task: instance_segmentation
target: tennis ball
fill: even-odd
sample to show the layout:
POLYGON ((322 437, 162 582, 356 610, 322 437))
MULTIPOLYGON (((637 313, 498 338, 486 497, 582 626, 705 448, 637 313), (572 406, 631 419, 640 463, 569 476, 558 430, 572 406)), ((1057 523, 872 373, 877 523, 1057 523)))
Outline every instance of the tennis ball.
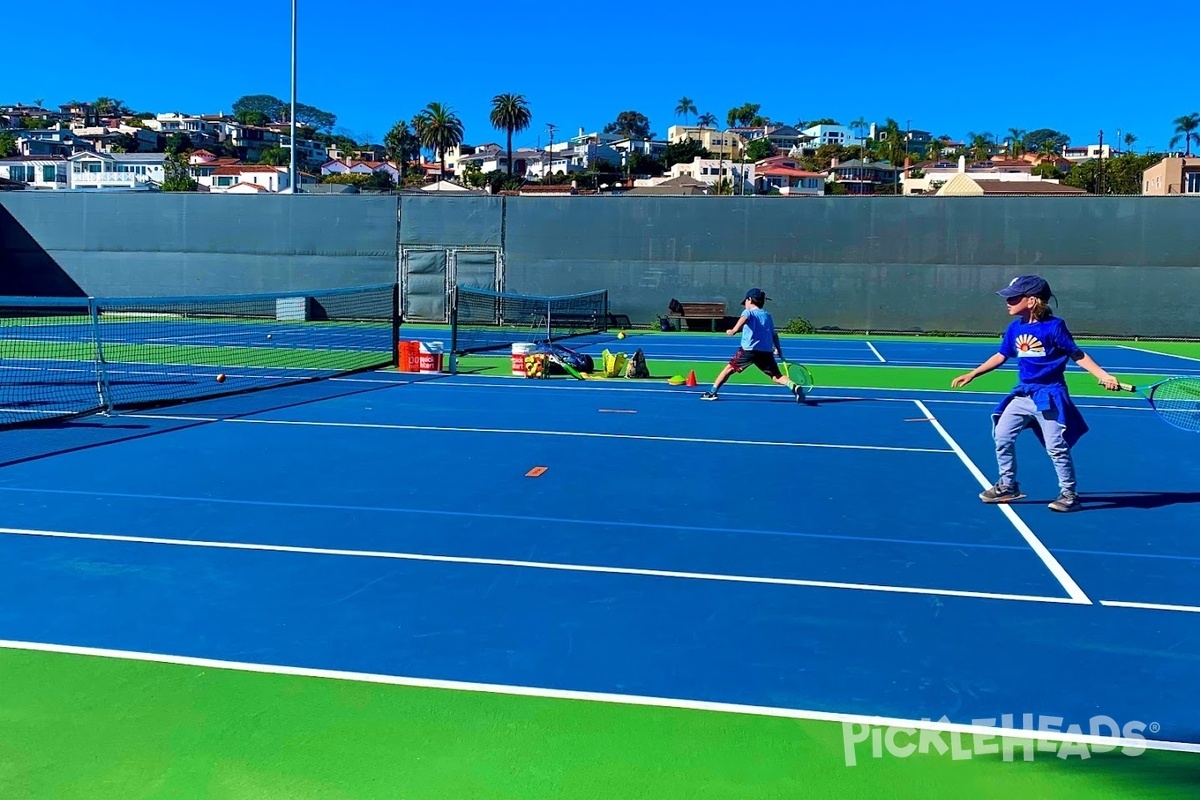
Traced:
POLYGON ((216 379, 218 383, 224 383, 226 379, 226 378, 225 374, 221 373, 216 376, 216 379))
POLYGON ((621 340, 625 338, 625 334, 623 331, 619 331, 621 332, 618 332, 617 337, 620 341, 621 340))
POLYGON ((267 339, 271 339, 272 338, 272 334, 267 334, 266 337, 267 339))

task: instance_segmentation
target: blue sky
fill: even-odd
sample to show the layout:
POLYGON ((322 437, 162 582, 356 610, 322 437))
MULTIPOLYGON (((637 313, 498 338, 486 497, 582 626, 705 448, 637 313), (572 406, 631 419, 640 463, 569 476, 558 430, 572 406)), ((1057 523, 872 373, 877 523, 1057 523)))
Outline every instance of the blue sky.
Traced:
MULTIPOLYGON (((559 4, 465 0, 446 6, 387 2, 346 5, 299 0, 299 100, 337 114, 340 129, 378 142, 397 119, 408 119, 430 100, 449 104, 464 122, 468 144, 503 140, 486 120, 491 97, 498 92, 524 93, 532 107, 534 122, 513 144, 545 143, 547 122, 557 125, 556 137, 600 129, 624 109, 645 113, 659 137, 675 122, 674 106, 684 94, 723 122, 729 107, 758 102, 764 115, 786 122, 829 116, 845 124, 859 116, 882 123, 889 116, 914 128, 964 139, 968 131, 991 132, 1002 138, 1009 128, 1057 128, 1078 144, 1094 143, 1101 128, 1110 143, 1120 131, 1137 134, 1136 150, 1167 147, 1176 117, 1200 110, 1195 64, 1185 47, 1138 50, 1139 31, 1115 20, 1125 12, 1097 7, 1067 21, 1058 6, 1006 15, 1002 7, 946 7, 936 16, 923 4, 792 4, 686 3, 559 4), (1134 37, 1122 46, 1112 38, 1122 34, 1134 37), (856 54, 858 40, 869 42, 865 53, 856 54)), ((94 37, 81 25, 59 33, 74 43, 50 58, 34 58, 36 40, 0 51, 0 103, 118 97, 138 111, 225 112, 243 94, 268 93, 287 99, 290 91, 290 0, 259 0, 249 12, 234 4, 131 6, 115 18, 107 11, 94 37), (98 45, 84 61, 67 56, 92 41, 98 45)), ((97 20, 94 3, 59 0, 54 17, 64 20, 97 20)), ((1152 0, 1136 9, 1137 19, 1169 18, 1180 7, 1152 0)), ((43 13, 26 2, 8 20, 10 25, 43 20, 43 13)))

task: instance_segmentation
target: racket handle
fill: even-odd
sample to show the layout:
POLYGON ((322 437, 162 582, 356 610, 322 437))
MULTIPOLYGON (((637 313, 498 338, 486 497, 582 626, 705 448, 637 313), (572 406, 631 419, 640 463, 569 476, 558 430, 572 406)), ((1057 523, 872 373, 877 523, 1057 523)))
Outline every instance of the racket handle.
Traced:
POLYGON ((1122 390, 1127 392, 1136 393, 1137 391, 1137 387, 1129 384, 1121 383, 1119 385, 1122 390))

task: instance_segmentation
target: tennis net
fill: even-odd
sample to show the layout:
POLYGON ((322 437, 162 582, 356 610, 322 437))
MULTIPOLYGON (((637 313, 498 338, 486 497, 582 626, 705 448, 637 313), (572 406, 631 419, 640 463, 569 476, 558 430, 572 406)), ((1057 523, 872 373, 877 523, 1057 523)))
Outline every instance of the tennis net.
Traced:
POLYGON ((542 342, 608 331, 608 291, 601 290, 571 295, 543 296, 496 292, 478 288, 460 286, 455 289, 451 310, 451 352, 458 354, 504 349, 521 342, 542 342))
POLYGON ((397 284, 381 284, 345 289, 283 293, 164 298, 74 298, 0 297, 0 427, 223 396, 332 377, 393 364, 399 325, 397 284))

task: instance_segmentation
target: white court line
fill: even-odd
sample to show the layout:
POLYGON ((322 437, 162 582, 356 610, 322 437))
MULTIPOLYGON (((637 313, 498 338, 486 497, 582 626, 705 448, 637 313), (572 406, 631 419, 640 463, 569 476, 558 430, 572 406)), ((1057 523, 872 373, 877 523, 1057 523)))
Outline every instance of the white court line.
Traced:
MULTIPOLYGON (((1067 592, 1073 601, 1083 604, 1092 604, 1089 598, 1010 505, 1001 503, 996 505, 1017 530, 1067 592)), ((914 399, 914 402, 975 478, 983 489, 989 488, 992 484, 984 475, 923 402, 914 399)))
POLYGON ((882 362, 886 363, 886 361, 876 348, 871 342, 867 341, 865 343, 866 345, 878 359, 881 363, 882 362))
POLYGON ((1200 607, 1194 606, 1163 604, 1146 603, 1122 601, 1100 601, 1100 605, 1111 607, 1165 611, 1195 613, 1200 614, 1200 607))
POLYGON ((855 714, 673 698, 473 682, 265 664, 81 646, 9 640, 0 640, 1 649, 114 659, 218 670, 443 690, 645 707, 652 707, 866 726, 921 730, 942 733, 1001 738, 1008 741, 1046 741, 1147 750, 1200 753, 1200 744, 1152 739, 1127 739, 1061 731, 1044 731, 855 714))
POLYGON ((238 542, 230 542, 55 531, 0 527, 0 534, 4 535, 146 544, 184 547, 407 561, 514 568, 730 583, 847 590, 894 594, 952 597, 1065 605, 1079 605, 1079 601, 1068 598, 958 590, 810 580, 786 578, 595 565, 399 552, 325 548, 238 542))
POLYGON ((1186 360, 1196 362, 1200 362, 1200 358, 1158 351, 1134 346, 1124 345, 1117 345, 1119 348, 1152 355, 1162 356, 1186 360))
POLYGON ((455 426, 418 425, 383 423, 330 422, 251 419, 226 419, 229 423, 248 424, 392 430, 504 434, 561 437, 593 438, 725 445, 858 450, 922 453, 950 453, 954 451, 942 449, 824 443, 749 440, 609 433, 597 432, 455 426))

